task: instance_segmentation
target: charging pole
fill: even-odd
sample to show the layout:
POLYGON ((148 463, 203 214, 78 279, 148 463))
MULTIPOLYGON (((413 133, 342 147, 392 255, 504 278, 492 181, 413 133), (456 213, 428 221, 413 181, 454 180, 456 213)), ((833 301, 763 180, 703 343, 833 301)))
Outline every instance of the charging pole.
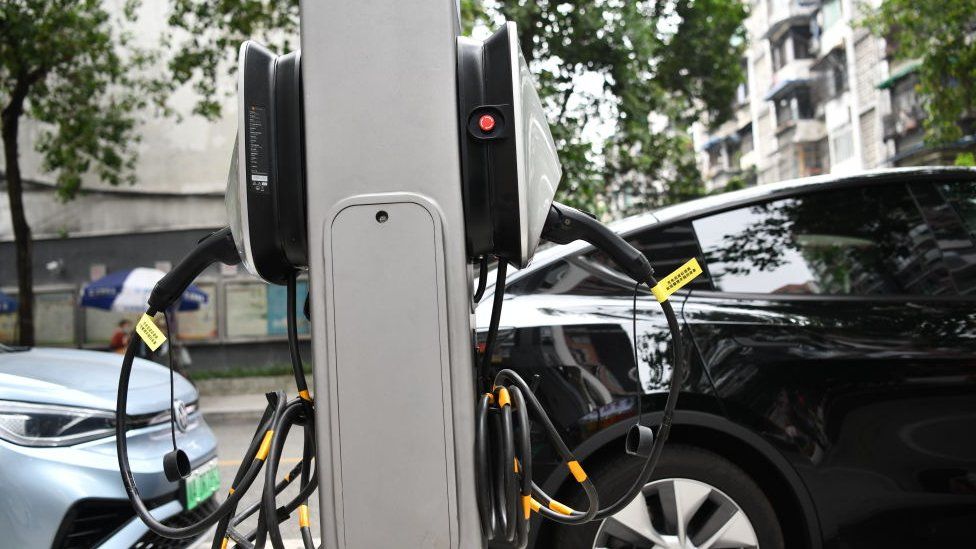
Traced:
POLYGON ((480 547, 482 543, 475 497, 473 442, 474 417, 470 294, 463 220, 457 96, 457 12, 454 0, 320 0, 302 2, 301 23, 306 146, 310 284, 318 445, 316 462, 320 480, 322 542, 329 548, 412 547, 480 547))

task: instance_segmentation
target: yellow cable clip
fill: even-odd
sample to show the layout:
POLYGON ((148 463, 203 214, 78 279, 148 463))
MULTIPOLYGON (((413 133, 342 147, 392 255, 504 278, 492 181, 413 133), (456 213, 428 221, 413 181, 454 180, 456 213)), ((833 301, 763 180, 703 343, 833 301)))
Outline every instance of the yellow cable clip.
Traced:
POLYGON ((577 461, 573 460, 568 462, 567 465, 570 471, 578 483, 583 483, 587 479, 587 475, 583 469, 577 461))
POLYGON ((504 387, 498 387, 498 406, 503 407, 507 405, 511 405, 511 401, 510 396, 508 390, 504 387))
POLYGON ((268 430, 265 435, 260 447, 255 457, 257 459, 263 461, 265 460, 270 450, 272 438, 274 431, 272 430, 268 430))
POLYGON ((307 401, 312 402, 312 399, 308 390, 301 390, 300 392, 299 390, 299 395, 302 399, 307 401))
POLYGON ((522 501, 524 518, 527 520, 530 518, 532 507, 531 500, 532 500, 531 496, 527 495, 522 495, 522 501))
POLYGON ((567 506, 555 500, 551 500, 549 504, 550 509, 564 515, 569 515, 573 514, 574 510, 567 506))
POLYGON ((303 504, 298 507, 299 515, 299 527, 309 527, 310 522, 309 519, 309 509, 307 505, 303 504))

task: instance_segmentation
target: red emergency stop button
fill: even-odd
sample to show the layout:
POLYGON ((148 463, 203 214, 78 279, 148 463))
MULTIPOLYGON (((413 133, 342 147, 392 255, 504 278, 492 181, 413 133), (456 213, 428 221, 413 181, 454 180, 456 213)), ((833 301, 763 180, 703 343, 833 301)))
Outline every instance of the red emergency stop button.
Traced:
POLYGON ((494 129, 496 125, 496 121, 493 115, 488 114, 484 114, 479 118, 478 123, 479 127, 482 131, 486 133, 490 132, 494 129))

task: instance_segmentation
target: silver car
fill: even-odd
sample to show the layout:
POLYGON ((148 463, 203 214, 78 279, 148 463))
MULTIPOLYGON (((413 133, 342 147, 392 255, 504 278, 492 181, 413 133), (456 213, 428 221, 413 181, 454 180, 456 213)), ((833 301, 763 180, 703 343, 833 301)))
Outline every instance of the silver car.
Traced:
MULTIPOLYGON (((42 348, 25 349, 0 346, 0 548, 106 548, 157 547, 162 540, 147 529, 130 508, 119 473, 114 442, 114 412, 121 355, 90 351, 42 348)), ((194 522, 215 508, 213 494, 219 485, 216 456, 216 439, 197 408, 197 390, 184 378, 176 375, 175 400, 170 400, 168 369, 151 362, 136 358, 129 394, 130 431, 128 448, 133 472, 144 498, 156 517, 173 526, 194 522), (195 474, 177 484, 165 480, 161 457, 172 448, 169 427, 171 405, 176 412, 178 445, 189 455, 195 474)), ((165 547, 179 547, 170 541, 165 547)))

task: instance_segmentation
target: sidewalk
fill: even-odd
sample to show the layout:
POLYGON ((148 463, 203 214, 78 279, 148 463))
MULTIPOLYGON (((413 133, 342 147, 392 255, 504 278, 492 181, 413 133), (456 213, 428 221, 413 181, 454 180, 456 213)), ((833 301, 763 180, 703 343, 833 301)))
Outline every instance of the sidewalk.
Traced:
MULTIPOLYGON (((288 376, 257 376, 253 377, 210 379, 195 382, 200 393, 199 404, 201 410, 208 421, 215 422, 234 420, 249 420, 256 421, 260 419, 267 405, 266 392, 284 390, 289 398, 296 397, 297 391, 293 377, 288 376)), ((312 377, 308 376, 309 385, 312 385, 312 377)))
POLYGON ((218 422, 232 420, 249 420, 258 421, 262 416, 267 404, 264 393, 254 393, 250 394, 237 394, 201 396, 199 402, 200 408, 208 422, 218 422))

